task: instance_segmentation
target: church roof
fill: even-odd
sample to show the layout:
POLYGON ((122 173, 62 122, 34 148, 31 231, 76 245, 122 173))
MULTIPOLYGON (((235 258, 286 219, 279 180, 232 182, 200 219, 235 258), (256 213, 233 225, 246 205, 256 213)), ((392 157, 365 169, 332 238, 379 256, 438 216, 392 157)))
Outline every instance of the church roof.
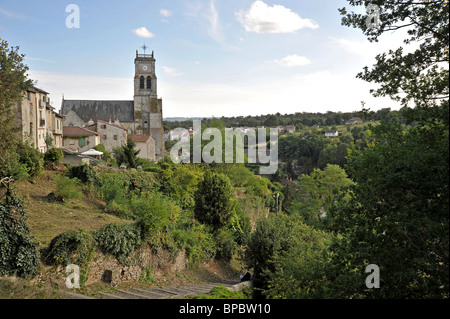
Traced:
POLYGON ((95 122, 99 120, 108 121, 110 117, 114 119, 118 118, 120 122, 134 122, 134 101, 105 101, 83 100, 63 100, 61 108, 63 114, 67 114, 72 109, 84 122, 88 122, 92 119, 95 122))

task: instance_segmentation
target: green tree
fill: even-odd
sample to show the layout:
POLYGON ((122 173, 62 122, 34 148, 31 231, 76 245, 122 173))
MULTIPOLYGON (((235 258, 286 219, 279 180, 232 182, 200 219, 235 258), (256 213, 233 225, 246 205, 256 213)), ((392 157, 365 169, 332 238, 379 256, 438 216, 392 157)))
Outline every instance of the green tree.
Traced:
POLYGON ((269 115, 267 119, 264 122, 264 126, 271 127, 275 127, 279 125, 278 117, 274 115, 269 115))
POLYGON ((14 105, 22 100, 25 91, 32 85, 32 81, 28 79, 28 67, 23 63, 25 55, 19 53, 19 47, 9 47, 9 43, 0 38, 0 178, 17 174, 18 166, 18 157, 15 152, 21 136, 19 126, 15 125, 15 118, 14 105))
POLYGON ((195 200, 194 215, 196 219, 202 223, 210 225, 216 230, 229 225, 234 209, 234 202, 232 196, 232 187, 229 178, 225 175, 208 171, 204 175, 203 180, 199 182, 197 190, 195 194, 195 200))
MULTIPOLYGON (((402 48, 377 56, 373 70, 366 69, 357 76, 367 81, 380 84, 379 88, 373 91, 375 96, 389 96, 405 105, 412 101, 416 107, 403 114, 407 116, 406 123, 412 125, 405 128, 396 121, 387 119, 379 126, 373 128, 372 140, 364 150, 353 150, 348 159, 348 171, 357 184, 352 187, 352 199, 337 210, 333 230, 340 233, 341 238, 332 245, 334 272, 329 273, 335 284, 331 291, 336 297, 431 298, 449 298, 449 184, 448 68, 441 67, 442 63, 448 63, 448 24, 449 6, 448 1, 375 1, 381 7, 380 28, 368 28, 365 22, 365 16, 341 10, 343 24, 361 28, 372 42, 386 31, 407 28, 408 36, 404 43, 416 42, 421 45, 412 53, 404 54, 402 48), (364 271, 367 264, 377 264, 380 268, 380 289, 366 289, 364 282, 366 275, 364 271)), ((359 5, 364 2, 348 0, 351 5, 359 5)))
POLYGON ((327 260, 327 237, 324 232, 316 230, 302 222, 298 216, 281 215, 273 215, 268 218, 263 218, 259 220, 255 231, 251 236, 246 253, 247 265, 254 270, 254 289, 255 297, 266 296, 273 298, 311 298, 324 296, 324 283, 327 260))
POLYGON ((404 132, 399 124, 383 124, 375 129, 376 142, 364 150, 353 150, 349 159, 349 172, 357 183, 352 189, 352 200, 336 211, 333 229, 345 236, 345 240, 337 242, 333 248, 336 253, 336 263, 339 267, 339 287, 346 297, 358 295, 391 298, 425 298, 448 297, 449 281, 449 196, 448 189, 449 175, 448 158, 449 150, 448 129, 445 125, 433 126, 417 126, 404 132), (368 263, 379 265, 381 274, 381 289, 371 290, 364 289, 364 268, 368 263), (360 284, 356 286, 350 282, 360 284))
MULTIPOLYGON (((347 162, 346 157, 348 153, 348 149, 351 148, 350 144, 340 142, 338 143, 331 143, 324 148, 320 153, 318 163, 319 168, 324 168, 328 164, 336 164, 343 168, 347 162)), ((352 137, 347 135, 348 139, 352 137)))
POLYGON ((298 192, 296 195, 296 201, 293 201, 288 210, 292 214, 297 214, 301 215, 304 221, 311 225, 317 225, 324 218, 333 214, 333 208, 338 201, 343 202, 350 186, 355 183, 349 179, 345 171, 337 165, 328 164, 323 170, 317 169, 308 175, 302 175, 298 181, 298 192))
MULTIPOLYGON (((403 47, 376 56, 376 63, 371 70, 367 67, 356 76, 366 81, 379 84, 379 88, 371 90, 375 96, 388 96, 395 100, 399 101, 405 106, 412 100, 418 107, 428 107, 439 105, 442 100, 448 98, 449 92, 448 88, 449 74, 448 66, 449 60, 449 2, 445 0, 412 1, 414 0, 399 1, 378 0, 370 2, 380 7, 379 27, 372 27, 366 23, 367 15, 358 13, 350 12, 345 8, 339 10, 342 16, 342 25, 360 28, 371 42, 375 41, 386 32, 401 29, 407 29, 408 37, 404 40, 404 44, 419 43, 419 47, 413 53, 404 53, 403 47)), ((348 0, 351 6, 367 5, 369 1, 357 0, 348 0)))
POLYGON ((127 143, 121 147, 116 148, 112 151, 119 167, 124 165, 128 168, 136 168, 141 165, 141 159, 137 157, 141 150, 136 150, 136 143, 130 138, 128 138, 127 143))

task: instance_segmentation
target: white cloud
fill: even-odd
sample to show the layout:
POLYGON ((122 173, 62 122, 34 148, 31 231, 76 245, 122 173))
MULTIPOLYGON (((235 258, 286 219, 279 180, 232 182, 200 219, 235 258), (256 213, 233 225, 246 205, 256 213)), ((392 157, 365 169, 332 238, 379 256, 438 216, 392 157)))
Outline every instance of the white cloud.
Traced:
POLYGON ((240 22, 247 32, 266 33, 276 34, 279 33, 291 33, 304 28, 308 28, 315 29, 319 27, 317 23, 310 19, 304 19, 290 9, 280 5, 276 5, 270 6, 259 0, 253 3, 248 11, 243 10, 235 13, 238 21, 240 22))
POLYGON ((184 74, 184 73, 179 71, 175 68, 168 67, 166 66, 162 66, 163 71, 168 75, 171 76, 180 76, 184 74))
POLYGON ((203 3, 199 2, 187 4, 188 8, 187 15, 194 18, 201 26, 205 28, 208 35, 220 44, 224 44, 224 36, 220 22, 219 13, 215 6, 215 0, 210 0, 208 4, 203 3))
POLYGON ((172 16, 173 13, 169 10, 165 9, 161 9, 160 12, 161 15, 165 17, 169 17, 172 16))
POLYGON ((307 58, 303 56, 293 55, 289 55, 279 60, 275 60, 274 62, 282 66, 287 67, 305 66, 311 64, 312 62, 307 58))
POLYGON ((139 28, 132 30, 133 33, 138 36, 144 38, 153 38, 155 35, 151 32, 145 27, 140 27, 142 28, 139 28))

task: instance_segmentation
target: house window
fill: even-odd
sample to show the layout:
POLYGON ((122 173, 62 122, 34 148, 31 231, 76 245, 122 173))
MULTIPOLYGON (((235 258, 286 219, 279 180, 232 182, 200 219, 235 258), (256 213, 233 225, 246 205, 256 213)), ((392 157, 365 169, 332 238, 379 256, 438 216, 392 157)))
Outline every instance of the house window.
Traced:
POLYGON ((107 136, 105 135, 103 135, 103 139, 106 140, 107 138, 107 136))
POLYGON ((151 90, 152 84, 151 78, 149 75, 147 78, 147 89, 150 90, 151 90))
POLYGON ((31 96, 29 91, 27 91, 27 100, 30 101, 31 100, 31 96))
POLYGON ((81 147, 85 146, 85 138, 80 138, 79 141, 79 146, 81 147))
POLYGON ((140 89, 145 89, 145 79, 142 75, 140 78, 140 89))
POLYGON ((147 129, 148 127, 148 123, 146 120, 144 123, 144 128, 147 129))
POLYGON ((101 125, 101 129, 106 129, 106 125, 101 125))
POLYGON ((116 135, 114 135, 114 140, 118 140, 118 136, 116 135))
POLYGON ((30 115, 31 116, 33 112, 33 108, 32 110, 33 106, 31 102, 29 105, 29 109, 30 115))

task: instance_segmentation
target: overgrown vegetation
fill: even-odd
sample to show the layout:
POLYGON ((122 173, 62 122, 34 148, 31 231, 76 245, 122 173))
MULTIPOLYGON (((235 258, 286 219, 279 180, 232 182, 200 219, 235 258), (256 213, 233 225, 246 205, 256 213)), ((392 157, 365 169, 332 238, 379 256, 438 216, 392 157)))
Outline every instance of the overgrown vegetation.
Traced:
POLYGON ((21 199, 10 193, 4 203, 0 202, 0 276, 7 275, 15 275, 21 277, 32 277, 38 273, 40 266, 40 254, 37 249, 37 244, 31 237, 29 228, 26 222, 26 212, 21 199))
POLYGON ((71 264, 74 264, 80 267, 80 284, 84 284, 87 278, 89 270, 89 264, 94 256, 95 251, 95 247, 92 235, 82 230, 70 230, 57 236, 51 241, 46 258, 46 262, 51 265, 60 266, 64 267, 71 264))

